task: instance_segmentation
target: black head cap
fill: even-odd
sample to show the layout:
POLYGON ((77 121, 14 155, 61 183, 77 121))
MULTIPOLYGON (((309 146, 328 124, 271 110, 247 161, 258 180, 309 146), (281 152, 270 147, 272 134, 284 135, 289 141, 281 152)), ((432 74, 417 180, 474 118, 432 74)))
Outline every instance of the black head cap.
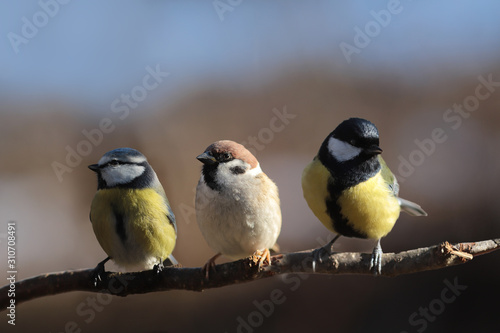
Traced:
POLYGON ((370 121, 360 118, 351 118, 344 121, 332 132, 332 136, 339 140, 346 142, 356 147, 367 149, 374 149, 378 148, 381 151, 378 147, 379 143, 379 134, 375 125, 370 121))

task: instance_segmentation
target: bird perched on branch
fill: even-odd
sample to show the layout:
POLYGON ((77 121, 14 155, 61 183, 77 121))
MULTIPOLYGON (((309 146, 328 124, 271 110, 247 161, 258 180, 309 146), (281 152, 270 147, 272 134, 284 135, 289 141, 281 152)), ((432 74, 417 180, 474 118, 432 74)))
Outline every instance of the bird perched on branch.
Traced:
POLYGON ((398 197, 399 187, 396 179, 380 155, 383 151, 379 146, 379 133, 374 124, 367 120, 359 118, 351 118, 341 123, 337 128, 326 137, 313 161, 304 170, 302 176, 302 185, 304 197, 310 208, 319 220, 331 231, 338 234, 328 245, 315 252, 315 260, 321 260, 321 256, 326 252, 331 253, 333 244, 340 236, 376 239, 377 242, 372 254, 370 265, 376 275, 381 273, 381 265, 382 249, 379 241, 390 232, 399 216, 401 210, 414 216, 427 216, 426 212, 417 204, 398 197))
POLYGON ((260 265, 266 261, 270 262, 269 248, 274 247, 281 228, 281 212, 277 186, 262 170, 256 158, 243 146, 235 142, 227 140, 214 142, 202 153, 196 158, 203 163, 200 179, 197 186, 196 197, 196 213, 197 221, 201 231, 209 246, 217 252, 215 256, 209 259, 203 268, 208 279, 210 269, 214 269, 216 260, 221 254, 233 260, 241 259, 254 255, 260 265))
POLYGON ((96 268, 96 278, 100 279, 99 274, 104 272, 104 265, 110 258, 118 265, 131 270, 146 270, 154 268, 158 271, 162 270, 164 260, 168 258, 172 264, 177 264, 175 259, 171 254, 176 244, 176 221, 163 188, 156 174, 147 161, 146 157, 137 150, 129 148, 120 148, 108 152, 95 164, 88 166, 92 171, 96 172, 98 181, 98 189, 92 202, 90 216, 94 232, 99 243, 108 256, 96 268))

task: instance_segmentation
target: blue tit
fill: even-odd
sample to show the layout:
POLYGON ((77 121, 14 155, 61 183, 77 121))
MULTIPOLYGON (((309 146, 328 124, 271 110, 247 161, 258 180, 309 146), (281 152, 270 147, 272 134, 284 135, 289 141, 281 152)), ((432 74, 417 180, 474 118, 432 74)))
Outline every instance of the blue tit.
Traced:
POLYGON ((327 136, 313 160, 304 170, 302 176, 302 187, 305 200, 312 211, 325 227, 338 235, 327 246, 315 252, 315 260, 324 251, 331 253, 331 244, 341 236, 373 239, 378 240, 371 256, 370 268, 377 274, 381 274, 381 265, 382 249, 379 241, 390 232, 399 216, 401 210, 414 216, 427 216, 426 212, 418 205, 398 197, 399 188, 396 178, 390 170, 380 155, 383 151, 379 146, 379 134, 375 125, 368 120, 357 118, 351 118, 341 123, 336 129, 327 136))
POLYGON ((104 271, 104 263, 111 259, 118 265, 128 270, 146 270, 154 268, 158 271, 162 270, 164 260, 169 258, 172 264, 177 263, 171 254, 175 246, 177 233, 175 217, 171 209, 163 188, 156 174, 147 161, 146 157, 137 150, 129 148, 119 148, 105 153, 97 164, 88 167, 97 174, 98 188, 91 205, 90 218, 96 238, 108 257, 96 267, 96 279, 100 279, 99 273, 104 271))

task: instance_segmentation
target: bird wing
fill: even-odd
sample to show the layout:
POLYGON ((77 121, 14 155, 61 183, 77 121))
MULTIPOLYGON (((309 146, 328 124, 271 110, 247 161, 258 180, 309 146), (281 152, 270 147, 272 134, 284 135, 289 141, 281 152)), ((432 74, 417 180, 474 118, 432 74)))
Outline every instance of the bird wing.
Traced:
POLYGON ((396 178, 389 168, 386 163, 380 155, 379 156, 379 161, 381 165, 381 174, 384 180, 387 184, 391 190, 393 194, 397 197, 399 193, 399 185, 396 178))
POLYGON ((177 228, 175 216, 170 206, 168 199, 164 190, 160 183, 159 185, 154 187, 155 191, 163 197, 168 211, 167 217, 170 222, 173 226, 175 230, 175 231, 177 235, 177 228))
POLYGON ((408 214, 414 216, 427 216, 427 214, 421 207, 421 206, 413 202, 398 197, 399 191, 399 185, 395 176, 391 171, 381 156, 379 156, 379 160, 382 168, 381 173, 383 178, 388 185, 392 192, 398 199, 401 209, 408 214))
POLYGON ((168 212, 167 218, 168 218, 170 222, 173 226, 175 230, 176 235, 177 233, 177 227, 176 223, 175 216, 167 200, 167 204, 168 212))

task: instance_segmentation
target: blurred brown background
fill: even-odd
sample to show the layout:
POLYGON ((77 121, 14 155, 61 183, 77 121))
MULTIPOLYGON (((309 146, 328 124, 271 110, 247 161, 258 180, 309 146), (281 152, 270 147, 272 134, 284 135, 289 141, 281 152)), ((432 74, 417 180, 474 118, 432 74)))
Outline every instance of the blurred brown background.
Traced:
MULTIPOLYGON (((374 121, 380 132, 383 156, 400 180, 401 196, 421 204, 430 216, 416 219, 403 214, 391 233, 382 242, 384 252, 397 252, 447 241, 456 242, 498 238, 500 234, 499 180, 500 106, 500 56, 492 41, 478 33, 490 47, 475 48, 473 54, 463 43, 434 58, 430 56, 410 64, 400 61, 404 54, 403 45, 425 44, 412 52, 433 53, 432 44, 446 43, 447 30, 428 31, 428 45, 418 24, 426 19, 425 4, 408 6, 348 63, 332 39, 331 54, 301 48, 312 32, 295 22, 301 5, 294 2, 276 4, 274 11, 285 16, 268 20, 280 28, 292 26, 303 35, 287 36, 289 44, 295 42, 298 56, 283 60, 266 49, 280 40, 266 37, 261 27, 237 25, 239 19, 259 24, 259 14, 271 9, 261 1, 254 5, 245 2, 220 16, 212 3, 200 9, 193 3, 188 5, 202 17, 210 17, 217 29, 235 29, 238 41, 251 36, 250 72, 228 78, 222 74, 247 66, 243 60, 197 80, 181 75, 167 57, 186 50, 166 49, 164 58, 158 54, 130 59, 131 78, 112 87, 102 97, 82 89, 77 99, 35 86, 25 91, 7 76, 1 80, 4 91, 0 106, 0 218, 0 254, 6 259, 6 223, 17 222, 17 244, 18 280, 47 272, 93 267, 106 256, 95 239, 87 214, 96 188, 95 175, 87 168, 107 151, 119 147, 135 147, 147 156, 164 186, 178 222, 178 242, 173 255, 186 267, 201 266, 213 253, 202 237, 194 217, 194 193, 201 166, 195 157, 216 139, 233 139, 254 149, 263 169, 280 187, 284 225, 278 241, 284 253, 314 248, 331 235, 311 213, 303 199, 300 184, 301 169, 314 157, 322 141, 342 120, 356 115, 374 121), (110 104, 144 83, 145 67, 159 64, 171 74, 137 106, 116 110, 110 104), (54 161, 66 165, 67 148, 86 152, 69 171, 56 176, 54 161), (100 136, 95 130, 106 117, 113 128, 100 136), (447 139, 430 144, 434 129, 443 130, 447 139), (475 111, 448 111, 465 103, 475 111), (90 144, 82 131, 93 133, 96 144, 90 144), (416 24, 400 26, 405 19, 416 24), (425 142, 428 152, 415 142, 425 142), (377 61, 377 57, 393 59, 386 62, 377 61), (488 79, 495 83, 483 86, 488 79)), ((68 322, 74 322, 82 332, 278 332, 285 331, 392 332, 498 332, 500 253, 493 253, 461 266, 393 278, 374 278, 366 276, 296 276, 280 277, 196 293, 177 291, 117 298, 77 292, 34 300, 17 307, 16 332, 63 332, 68 322), (285 298, 268 316, 257 313, 259 307, 277 288, 285 298), (439 302, 447 280, 467 287, 450 304, 439 302), (88 301, 96 298, 98 307, 91 310, 88 301), (420 311, 432 307, 426 320, 420 311)), ((312 21, 315 12, 330 33, 339 32, 341 41, 353 44, 354 28, 374 20, 369 11, 384 9, 388 3, 337 6, 338 12, 311 4, 306 15, 312 21), (325 23, 344 22, 338 29, 325 23)), ((35 49, 52 48, 43 44, 59 23, 57 15, 41 35, 22 45, 14 63, 35 49)), ((342 238, 335 244, 338 251, 372 251, 372 241, 342 238)), ((153 3, 140 5, 148 14, 164 9, 166 26, 176 10, 153 3)), ((31 8, 17 8, 14 23, 3 30, 21 29, 20 17, 38 11, 35 3, 31 8)), ((191 43, 198 41, 192 31, 165 29, 167 36, 183 35, 191 43)), ((208 67, 215 66, 202 52, 188 55, 208 67)), ((233 49, 229 39, 222 38, 218 50, 233 49)), ((0 321, 0 331, 14 331, 5 318, 0 321)), ((94 47, 89 53, 101 54, 102 46, 96 40, 94 47)), ((41 82, 52 82, 50 72, 39 76, 41 82)), ((121 72, 130 67, 116 55, 121 72)), ((489 6, 468 13, 479 17, 489 6)), ((194 23, 195 17, 184 12, 184 19, 194 23)), ((80 78, 67 75, 68 85, 80 78)), ((147 39, 138 26, 138 40, 147 39)), ((0 259, 0 268, 6 271, 6 260, 0 259)), ((86 15, 76 13, 68 6, 68 15, 86 15)), ((10 43, 4 51, 11 58, 10 43)), ((152 43, 168 43, 160 37, 152 43)), ((61 4, 59 16, 65 15, 61 4)))

